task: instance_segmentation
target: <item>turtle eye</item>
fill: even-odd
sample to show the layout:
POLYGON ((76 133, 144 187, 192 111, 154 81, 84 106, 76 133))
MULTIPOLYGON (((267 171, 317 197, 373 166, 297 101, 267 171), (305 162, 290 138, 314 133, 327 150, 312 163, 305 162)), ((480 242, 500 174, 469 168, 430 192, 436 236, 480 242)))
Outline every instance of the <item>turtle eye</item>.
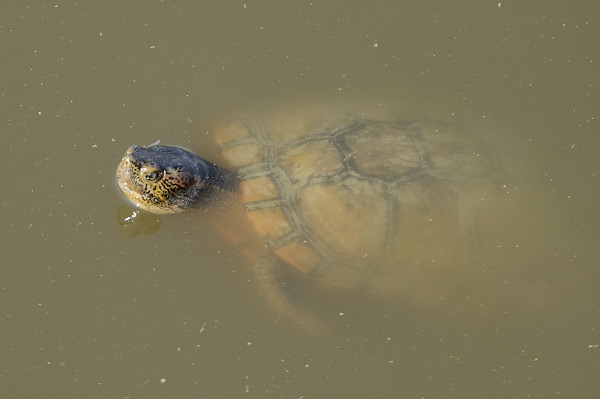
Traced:
POLYGON ((145 178, 147 181, 154 182, 158 180, 162 177, 162 172, 157 171, 153 171, 146 174, 145 173, 145 178))

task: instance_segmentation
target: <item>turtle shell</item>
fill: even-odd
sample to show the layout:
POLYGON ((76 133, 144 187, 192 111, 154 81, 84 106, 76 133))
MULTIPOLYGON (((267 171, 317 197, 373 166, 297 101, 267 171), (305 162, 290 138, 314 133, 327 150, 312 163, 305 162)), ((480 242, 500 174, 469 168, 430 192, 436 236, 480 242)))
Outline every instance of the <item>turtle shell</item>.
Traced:
POLYGON ((429 301, 456 291, 456 284, 464 284, 466 276, 475 276, 487 250, 498 244, 503 232, 492 225, 505 216, 496 207, 504 200, 499 170, 487 145, 477 135, 434 122, 425 121, 411 122, 392 117, 369 118, 364 116, 313 108, 278 114, 265 120, 233 120, 217 127, 215 136, 223 157, 240 176, 242 198, 247 216, 257 232, 280 258, 300 271, 316 276, 331 285, 388 295, 403 294, 429 301))

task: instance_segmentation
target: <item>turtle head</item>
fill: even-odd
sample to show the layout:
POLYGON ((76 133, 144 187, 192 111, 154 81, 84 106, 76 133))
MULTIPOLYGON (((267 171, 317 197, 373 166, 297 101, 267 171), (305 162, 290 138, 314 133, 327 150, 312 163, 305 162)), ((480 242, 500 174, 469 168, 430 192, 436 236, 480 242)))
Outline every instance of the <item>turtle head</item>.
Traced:
POLYGON ((210 178, 210 163, 190 151, 177 147, 158 145, 143 147, 132 145, 126 152, 116 171, 117 183, 123 194, 139 207, 152 213, 165 214, 177 213, 185 210, 200 201, 210 178))

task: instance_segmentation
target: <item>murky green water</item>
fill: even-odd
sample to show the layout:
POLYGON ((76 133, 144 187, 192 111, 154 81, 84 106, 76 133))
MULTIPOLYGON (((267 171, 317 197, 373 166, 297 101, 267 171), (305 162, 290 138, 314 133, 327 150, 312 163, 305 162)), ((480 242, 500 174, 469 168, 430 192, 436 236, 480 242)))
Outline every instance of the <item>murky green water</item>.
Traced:
POLYGON ((3 166, 0 245, 3 258, 0 290, 0 396, 7 398, 253 398, 466 398, 471 397, 594 398, 600 389, 599 251, 600 146, 597 41, 600 34, 600 9, 594 2, 396 2, 370 2, 180 2, 158 1, 79 3, 5 2, 0 18, 0 47, 4 67, 0 96, 3 144, 0 153, 3 166), (114 184, 114 169, 128 145, 161 142, 188 147, 207 157, 217 159, 208 131, 215 123, 236 110, 277 104, 360 99, 368 105, 396 107, 409 117, 433 117, 466 125, 493 138, 500 154, 528 167, 517 179, 538 195, 552 226, 542 279, 559 300, 543 302, 529 312, 508 312, 494 318, 417 312, 405 303, 377 304, 360 298, 338 301, 294 291, 295 300, 330 316, 334 334, 313 338, 272 312, 257 293, 246 260, 198 214, 164 217, 158 234, 126 238, 120 233, 115 212, 125 202, 114 184))

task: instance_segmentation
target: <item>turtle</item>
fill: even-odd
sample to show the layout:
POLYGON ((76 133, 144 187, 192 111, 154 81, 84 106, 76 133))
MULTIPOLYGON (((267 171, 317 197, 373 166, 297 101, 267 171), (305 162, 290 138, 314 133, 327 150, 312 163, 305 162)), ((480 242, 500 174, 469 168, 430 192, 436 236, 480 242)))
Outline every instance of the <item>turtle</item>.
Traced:
POLYGON ((120 190, 141 209, 155 214, 173 214, 192 208, 211 210, 241 204, 257 238, 253 264, 260 290, 273 307, 300 325, 313 329, 322 324, 315 316, 292 303, 274 276, 276 267, 291 267, 323 287, 383 298, 407 298, 420 305, 445 304, 464 307, 470 301, 480 305, 477 295, 486 296, 494 289, 483 281, 498 270, 494 268, 501 250, 515 252, 510 243, 535 235, 529 222, 531 209, 508 188, 504 171, 493 148, 482 134, 436 120, 414 120, 391 114, 369 114, 319 106, 307 106, 275 112, 270 116, 233 117, 215 127, 213 135, 224 165, 217 165, 184 148, 157 144, 129 147, 116 170, 120 190))

